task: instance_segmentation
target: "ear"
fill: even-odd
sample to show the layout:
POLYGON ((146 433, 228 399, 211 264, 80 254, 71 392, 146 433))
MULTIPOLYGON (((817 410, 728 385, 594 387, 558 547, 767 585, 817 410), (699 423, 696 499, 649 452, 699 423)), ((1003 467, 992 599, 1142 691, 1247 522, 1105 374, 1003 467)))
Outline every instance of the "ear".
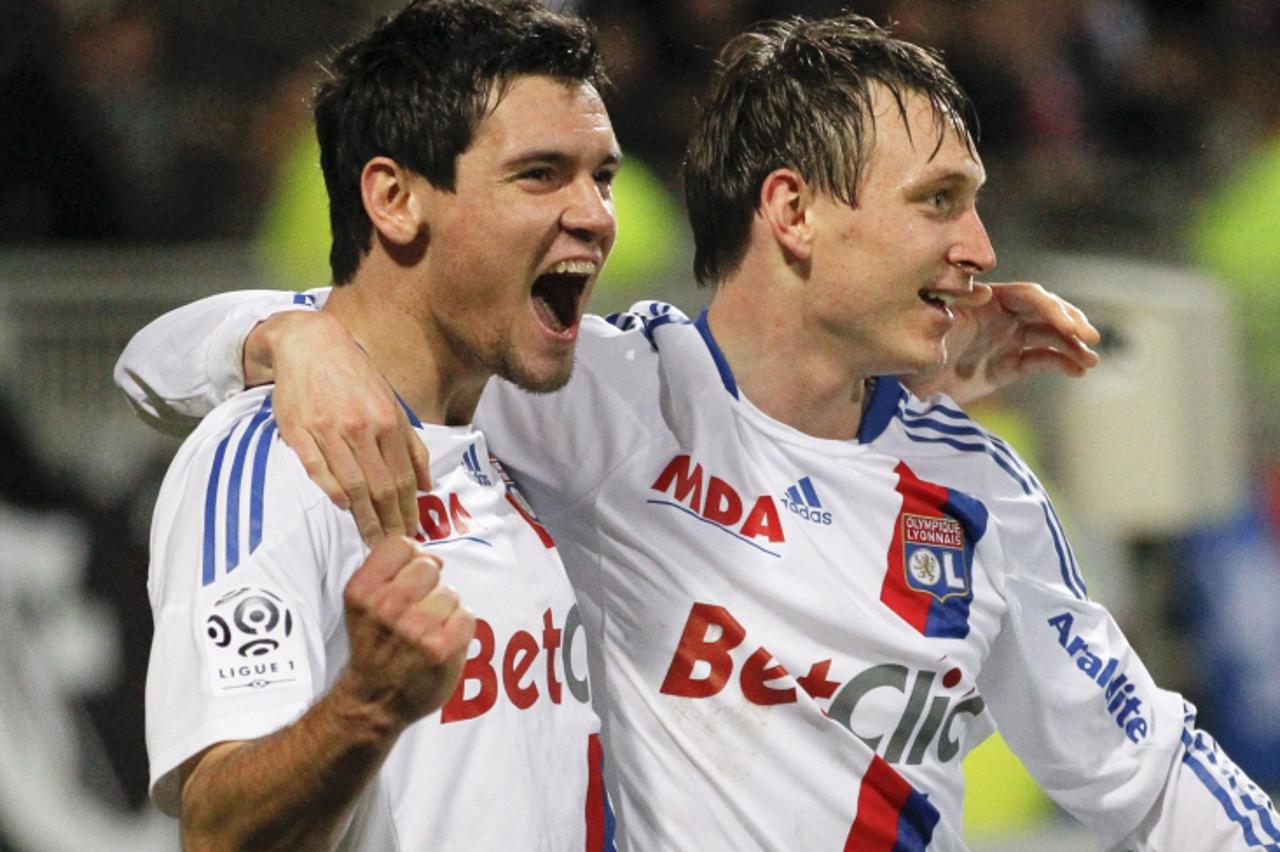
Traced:
POLYGON ((813 233, 810 204, 812 195, 803 178, 792 169, 782 168, 769 173, 762 182, 758 212, 778 245, 792 258, 801 262, 807 261, 811 254, 813 233))
POLYGON ((394 245, 407 245, 417 239, 424 225, 422 200, 417 195, 425 181, 418 179, 390 158, 379 156, 368 161, 361 172, 361 191, 364 208, 377 232, 394 245))

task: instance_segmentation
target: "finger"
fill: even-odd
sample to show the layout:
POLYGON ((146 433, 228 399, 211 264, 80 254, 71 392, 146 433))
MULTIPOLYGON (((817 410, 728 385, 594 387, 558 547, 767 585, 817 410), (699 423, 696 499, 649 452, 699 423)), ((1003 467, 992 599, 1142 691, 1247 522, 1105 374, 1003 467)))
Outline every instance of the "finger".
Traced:
POLYGON ((396 574, 392 581, 392 585, 407 588, 414 592, 416 600, 423 598, 438 586, 443 564, 440 558, 415 548, 415 553, 409 562, 405 563, 396 574))
POLYGON ((344 438, 353 459, 359 467, 361 478, 382 533, 398 535, 409 534, 394 474, 384 454, 386 445, 382 436, 393 431, 390 426, 383 430, 371 421, 361 423, 344 431, 344 438))
POLYGON ((1083 368, 1090 369, 1097 365, 1100 360, 1098 354, 1086 345, 1079 337, 1061 334, 1056 329, 1046 326, 1028 326, 1021 332, 1020 339, 1024 347, 1050 348, 1062 352, 1083 368))
POLYGON ((349 498, 333 474, 320 448, 313 437, 307 431, 278 424, 280 435, 299 458, 308 476, 338 508, 345 510, 350 508, 349 498))
POLYGON ((339 435, 327 437, 321 436, 317 442, 341 489, 347 497, 349 508, 362 538, 371 547, 383 537, 382 525, 369 494, 363 471, 348 445, 339 435))
POLYGON ((419 559, 434 561, 438 571, 441 563, 435 555, 423 553, 414 541, 402 536, 386 536, 378 542, 348 582, 346 589, 347 595, 358 594, 364 600, 371 600, 377 590, 391 583, 404 566, 419 559))
POLYGON ((441 583, 435 586, 431 591, 408 608, 399 620, 399 624, 405 635, 412 638, 420 644, 428 642, 434 634, 440 630, 448 618, 460 605, 459 595, 450 585, 441 583))
POLYGON ((991 301, 993 294, 993 288, 988 284, 974 281, 970 294, 963 295, 955 299, 953 306, 963 309, 972 309, 981 307, 991 301))
POLYGON ((409 431, 406 442, 413 469, 415 473, 418 489, 422 491, 430 491, 432 486, 430 471, 430 460, 429 453, 424 444, 414 431, 409 431))
POLYGON ((1030 348, 1022 351, 1019 355, 1019 371, 1023 376, 1046 373, 1059 373, 1073 378, 1085 375, 1087 371, 1085 367, 1061 351, 1047 348, 1030 348))
POLYGON ((1063 301, 1067 310, 1076 319, 1077 327, 1076 335, 1090 345, 1097 345, 1101 340, 1101 332, 1092 325, 1084 311, 1071 303, 1063 301))
POLYGON ((417 636, 415 630, 406 627, 405 622, 411 612, 438 589, 439 572, 436 561, 414 560, 402 567, 392 580, 375 591, 375 598, 370 607, 380 622, 413 639, 417 636))
POLYGON ((1047 322, 1064 334, 1078 337, 1089 345, 1099 343, 1100 333, 1089 321, 1084 312, 1074 305, 1061 297, 1044 289, 1041 285, 1029 282, 1014 282, 999 285, 998 297, 1002 306, 1024 322, 1047 322))
POLYGON ((411 535, 417 533, 417 478, 410 452, 410 441, 417 442, 406 419, 401 413, 394 432, 378 437, 378 447, 380 456, 390 476, 394 488, 398 514, 405 534, 411 535))
POLYGON ((475 632, 475 617, 466 606, 458 605, 440 625, 437 629, 420 641, 420 646, 436 659, 442 661, 449 669, 450 690, 460 671, 475 632))

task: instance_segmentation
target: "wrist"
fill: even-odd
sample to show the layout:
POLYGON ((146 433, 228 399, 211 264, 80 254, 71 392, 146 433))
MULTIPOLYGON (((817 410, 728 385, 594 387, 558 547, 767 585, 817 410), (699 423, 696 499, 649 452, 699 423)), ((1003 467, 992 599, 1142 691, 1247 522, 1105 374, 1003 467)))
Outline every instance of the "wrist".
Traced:
POLYGON ((340 673, 329 693, 332 712, 338 724, 358 739, 373 745, 392 741, 416 719, 406 717, 399 709, 398 692, 391 686, 378 687, 369 685, 349 666, 340 673))
POLYGON ((277 365, 282 354, 301 344, 292 342, 304 335, 317 336, 321 339, 347 336, 338 321, 325 313, 307 309, 281 311, 264 319, 252 328, 244 340, 243 354, 245 385, 251 387, 275 382, 277 377, 277 365))

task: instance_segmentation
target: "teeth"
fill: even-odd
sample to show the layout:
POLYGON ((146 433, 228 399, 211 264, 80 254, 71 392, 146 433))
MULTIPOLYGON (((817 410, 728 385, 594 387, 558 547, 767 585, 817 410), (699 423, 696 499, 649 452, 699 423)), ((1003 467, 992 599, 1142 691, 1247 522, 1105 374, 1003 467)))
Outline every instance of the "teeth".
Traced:
POLYGON ((951 294, 947 293, 935 293, 933 297, 942 302, 944 305, 949 307, 955 301, 955 297, 951 294))
POLYGON ((586 260, 565 260, 555 264, 550 271, 557 274, 569 274, 592 275, 597 271, 597 265, 594 261, 586 260))

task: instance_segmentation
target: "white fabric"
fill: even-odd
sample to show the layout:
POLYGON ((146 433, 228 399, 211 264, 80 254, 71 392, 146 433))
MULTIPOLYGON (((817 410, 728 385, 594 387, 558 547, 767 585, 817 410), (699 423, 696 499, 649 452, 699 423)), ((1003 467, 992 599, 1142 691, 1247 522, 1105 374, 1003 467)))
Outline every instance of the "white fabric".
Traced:
MULTIPOLYGON (((479 430, 420 425, 419 433, 430 450, 434 492, 419 497, 423 545, 445 560, 444 576, 478 618, 463 682, 449 705, 406 729, 365 794, 343 842, 343 849, 582 849, 587 841, 588 781, 599 772, 599 760, 589 761, 589 742, 600 726, 589 704, 584 640, 573 595, 555 549, 516 506, 479 430)), ((216 409, 181 448, 161 488, 154 520, 149 588, 156 628, 147 682, 146 725, 154 801, 168 813, 177 813, 176 768, 187 758, 217 741, 259 738, 294 720, 331 684, 349 656, 341 599, 347 581, 368 555, 350 516, 334 507, 307 478, 299 460, 275 434, 268 388, 245 392, 216 409)))
MULTIPOLYGON (((610 756, 607 771, 623 849, 673 849, 961 849, 962 757, 998 725, 1046 791, 1116 848, 1179 850, 1274 848, 1280 839, 1273 807, 1194 724, 1194 711, 1177 696, 1158 689, 1104 608, 1088 600, 1077 565, 1042 487, 1013 452, 941 397, 916 401, 891 379, 879 379, 858 441, 815 440, 772 420, 736 395, 711 340, 670 307, 649 302, 611 326, 597 317, 584 320, 575 377, 562 393, 534 397, 499 381, 489 385, 476 418, 560 543, 592 643, 592 674, 610 756)), ((167 321, 205 338, 221 315, 191 306, 167 321)), ((140 364, 158 355, 140 335, 125 355, 140 364)), ((240 344, 226 327, 210 346, 226 351, 240 344)), ((190 376, 198 364, 168 364, 163 369, 190 376)))

